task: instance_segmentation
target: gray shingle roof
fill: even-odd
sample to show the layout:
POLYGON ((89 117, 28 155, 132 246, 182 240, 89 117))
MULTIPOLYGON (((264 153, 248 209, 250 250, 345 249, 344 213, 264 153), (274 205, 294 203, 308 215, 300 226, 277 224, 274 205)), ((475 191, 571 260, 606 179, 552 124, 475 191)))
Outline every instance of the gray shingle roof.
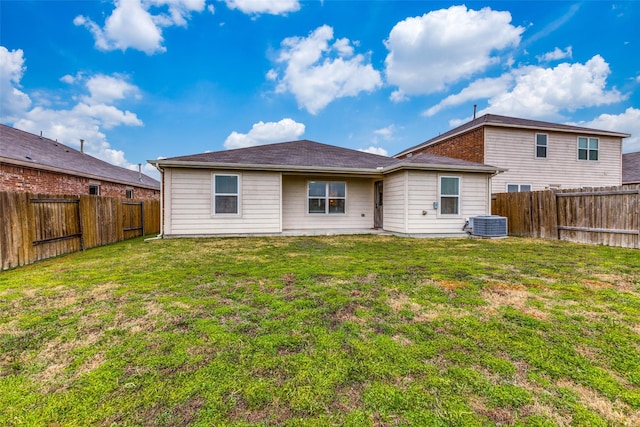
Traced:
POLYGON ((144 174, 116 166, 64 145, 56 141, 0 124, 0 161, 15 164, 91 178, 139 187, 160 190, 160 182, 144 174))
POLYGON ((402 168, 428 169, 465 170, 484 172, 492 172, 500 169, 495 167, 467 161, 427 154, 416 155, 406 159, 398 159, 306 140, 299 140, 238 149, 205 153, 151 161, 149 163, 172 167, 212 167, 265 169, 280 170, 314 170, 320 172, 328 172, 381 173, 402 168))
POLYGON ((603 135, 624 138, 629 137, 629 134, 611 131, 595 129, 570 125, 560 124, 549 122, 511 117, 491 114, 486 114, 426 141, 404 150, 394 156, 400 156, 451 137, 482 126, 508 127, 552 131, 563 132, 580 133, 594 135, 603 135))
POLYGON ((623 184, 631 184, 640 183, 640 152, 636 152, 632 153, 622 154, 622 180, 623 184))

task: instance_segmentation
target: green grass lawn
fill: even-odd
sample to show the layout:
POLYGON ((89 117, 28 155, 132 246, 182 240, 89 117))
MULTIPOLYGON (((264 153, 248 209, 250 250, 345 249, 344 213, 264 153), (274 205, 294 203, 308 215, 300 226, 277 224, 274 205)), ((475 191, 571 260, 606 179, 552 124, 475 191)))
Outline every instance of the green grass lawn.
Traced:
POLYGON ((516 238, 501 240, 455 239, 414 239, 385 236, 319 237, 128 241, 0 273, 0 425, 119 425, 198 425, 377 426, 390 425, 459 426, 509 425, 528 426, 640 426, 640 252, 636 250, 516 238))

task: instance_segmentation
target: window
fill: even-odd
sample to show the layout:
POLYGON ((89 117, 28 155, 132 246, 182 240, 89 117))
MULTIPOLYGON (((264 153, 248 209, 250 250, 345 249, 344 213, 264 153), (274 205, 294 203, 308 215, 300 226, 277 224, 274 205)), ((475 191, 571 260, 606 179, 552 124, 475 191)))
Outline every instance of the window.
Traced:
POLYGON ((213 214, 239 214, 239 175, 230 175, 214 174, 214 199, 213 214))
POLYGON ((599 140, 596 138, 578 137, 578 159, 581 160, 598 161, 598 156, 599 140))
POLYGON ((92 195, 100 195, 100 185, 96 184, 89 184, 89 194, 92 195))
POLYGON ((312 181, 308 183, 308 214, 344 214, 346 202, 346 182, 326 182, 312 181))
POLYGON ((507 184, 507 192, 524 192, 531 191, 531 185, 529 184, 507 184))
POLYGON ((548 135, 546 134, 536 134, 536 158, 546 158, 547 156, 548 139, 548 135))
POLYGON ((133 199, 133 189, 126 189, 125 192, 125 197, 128 199, 133 199))
POLYGON ((440 178, 440 214, 445 215, 460 215, 460 177, 442 176, 440 178))

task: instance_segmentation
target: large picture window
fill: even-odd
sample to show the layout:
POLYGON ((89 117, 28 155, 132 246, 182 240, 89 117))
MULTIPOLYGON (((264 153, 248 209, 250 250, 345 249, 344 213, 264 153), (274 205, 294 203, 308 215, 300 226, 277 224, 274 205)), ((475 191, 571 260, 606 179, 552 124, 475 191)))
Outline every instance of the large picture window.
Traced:
POLYGON ((460 215, 460 177, 444 176, 440 176, 440 215, 460 215))
POLYGON ((344 214, 346 203, 346 182, 341 182, 312 181, 308 183, 308 214, 344 214))
POLYGON ((598 161, 599 142, 598 138, 578 137, 578 160, 598 161))
POLYGON ((239 175, 231 175, 215 174, 213 179, 214 181, 214 214, 239 214, 239 175))

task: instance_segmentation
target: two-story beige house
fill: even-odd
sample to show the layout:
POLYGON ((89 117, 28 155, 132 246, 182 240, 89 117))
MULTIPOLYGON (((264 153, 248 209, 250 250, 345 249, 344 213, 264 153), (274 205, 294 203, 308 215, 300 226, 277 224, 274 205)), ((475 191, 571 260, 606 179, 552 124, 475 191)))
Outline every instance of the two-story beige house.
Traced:
POLYGON ((422 143, 398 153, 394 157, 404 159, 420 153, 435 154, 485 164, 491 164, 508 170, 492 178, 492 193, 568 188, 615 186, 622 184, 622 140, 630 135, 624 133, 503 116, 487 114, 422 143))

